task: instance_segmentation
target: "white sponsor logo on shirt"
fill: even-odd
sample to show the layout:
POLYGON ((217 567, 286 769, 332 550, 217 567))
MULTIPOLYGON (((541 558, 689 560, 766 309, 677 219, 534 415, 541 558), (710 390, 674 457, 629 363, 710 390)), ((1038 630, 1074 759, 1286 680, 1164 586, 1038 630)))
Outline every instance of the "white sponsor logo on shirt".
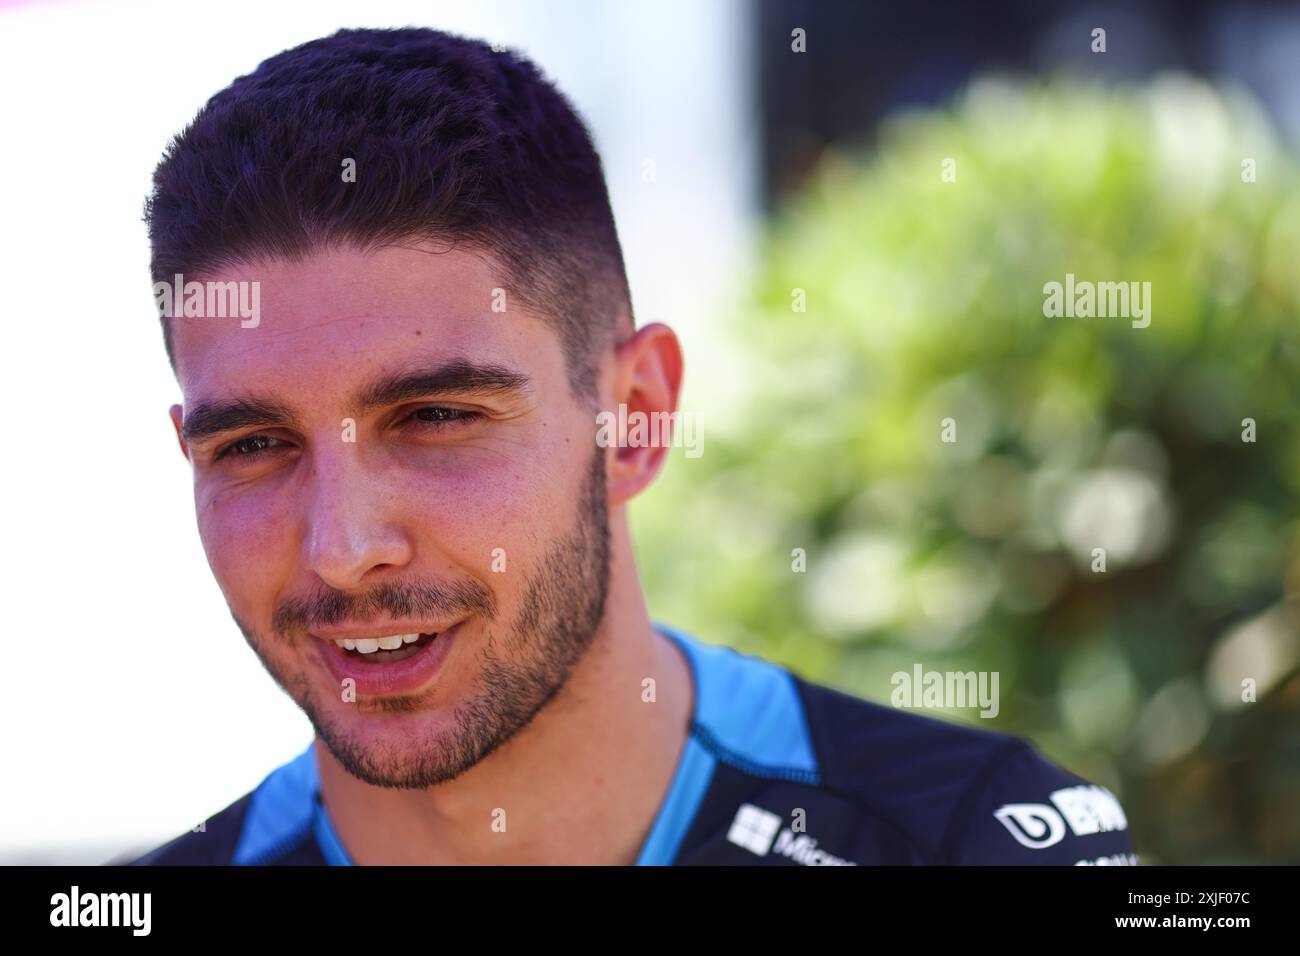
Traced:
POLYGON ((1127 820, 1117 799, 1105 788, 1093 785, 1081 785, 1055 791, 1050 796, 1053 806, 1045 804, 1007 804, 994 811, 994 815, 1020 844, 1031 849, 1043 849, 1059 843, 1064 837, 1067 829, 1079 836, 1127 829, 1127 820))
POLYGON ((746 802, 739 807, 727 834, 727 840, 759 856, 775 853, 804 866, 853 866, 857 865, 818 848, 818 841, 806 834, 797 834, 791 829, 781 827, 782 819, 779 815, 746 802))

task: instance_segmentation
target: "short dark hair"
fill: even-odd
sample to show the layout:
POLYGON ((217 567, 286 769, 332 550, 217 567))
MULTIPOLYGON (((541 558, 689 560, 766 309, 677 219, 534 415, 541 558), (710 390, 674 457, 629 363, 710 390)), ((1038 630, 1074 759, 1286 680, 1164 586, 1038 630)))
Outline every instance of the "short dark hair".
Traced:
MULTIPOLYGON (((572 390, 578 395, 594 396, 596 356, 617 334, 619 312, 632 313, 625 268, 601 164, 586 128, 568 99, 525 57, 472 39, 427 28, 344 30, 275 55, 210 99, 188 126, 171 141, 156 169, 144 212, 151 244, 151 271, 155 284, 261 256, 297 260, 321 248, 349 244, 365 249, 420 240, 445 241, 492 254, 506 272, 507 294, 547 319, 560 337, 572 390), (355 182, 343 182, 343 162, 350 157, 356 164, 355 182)), ((167 316, 162 325, 168 358, 176 366, 167 316)))

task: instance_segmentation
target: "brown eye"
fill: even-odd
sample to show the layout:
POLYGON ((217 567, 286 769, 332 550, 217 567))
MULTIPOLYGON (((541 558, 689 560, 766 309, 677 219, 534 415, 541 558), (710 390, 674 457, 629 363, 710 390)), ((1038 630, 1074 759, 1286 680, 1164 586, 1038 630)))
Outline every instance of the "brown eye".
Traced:
POLYGON ((418 423, 431 426, 435 428, 451 427, 460 424, 466 424, 480 417, 480 413, 461 409, 438 406, 427 406, 418 409, 412 414, 411 419, 418 423))
POLYGON ((275 445, 282 444, 276 439, 262 435, 255 435, 244 438, 232 443, 218 455, 218 459, 228 455, 245 459, 255 457, 270 449, 275 445))
POLYGON ((415 412, 415 416, 422 421, 445 421, 454 419, 458 410, 441 407, 429 407, 420 409, 415 412))

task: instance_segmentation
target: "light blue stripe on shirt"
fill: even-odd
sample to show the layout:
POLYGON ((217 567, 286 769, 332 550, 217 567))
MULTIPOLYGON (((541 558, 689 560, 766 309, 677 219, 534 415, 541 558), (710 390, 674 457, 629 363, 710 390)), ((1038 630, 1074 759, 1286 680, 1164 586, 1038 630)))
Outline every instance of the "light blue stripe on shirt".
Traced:
MULTIPOLYGON (((719 760, 760 776, 816 782, 817 766, 806 719, 790 673, 766 661, 722 646, 705 644, 685 633, 656 622, 655 629, 676 643, 690 665, 695 693, 691 728, 666 796, 636 861, 637 865, 667 865, 673 862, 706 794, 719 760)), ((241 866, 263 862, 311 832, 329 865, 352 865, 319 796, 319 778, 312 745, 303 753, 268 776, 253 795, 233 861, 241 866)))

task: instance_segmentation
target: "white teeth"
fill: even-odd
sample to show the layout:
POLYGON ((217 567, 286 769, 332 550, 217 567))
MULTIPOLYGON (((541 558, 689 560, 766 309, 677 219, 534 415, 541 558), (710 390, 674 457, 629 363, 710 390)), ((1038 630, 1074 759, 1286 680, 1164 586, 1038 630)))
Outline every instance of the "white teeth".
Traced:
POLYGON ((392 635, 378 638, 346 639, 339 639, 335 640, 336 645, 346 650, 354 650, 363 654, 369 654, 381 650, 393 650, 400 649, 403 645, 416 642, 420 636, 419 632, 410 634, 392 635))

